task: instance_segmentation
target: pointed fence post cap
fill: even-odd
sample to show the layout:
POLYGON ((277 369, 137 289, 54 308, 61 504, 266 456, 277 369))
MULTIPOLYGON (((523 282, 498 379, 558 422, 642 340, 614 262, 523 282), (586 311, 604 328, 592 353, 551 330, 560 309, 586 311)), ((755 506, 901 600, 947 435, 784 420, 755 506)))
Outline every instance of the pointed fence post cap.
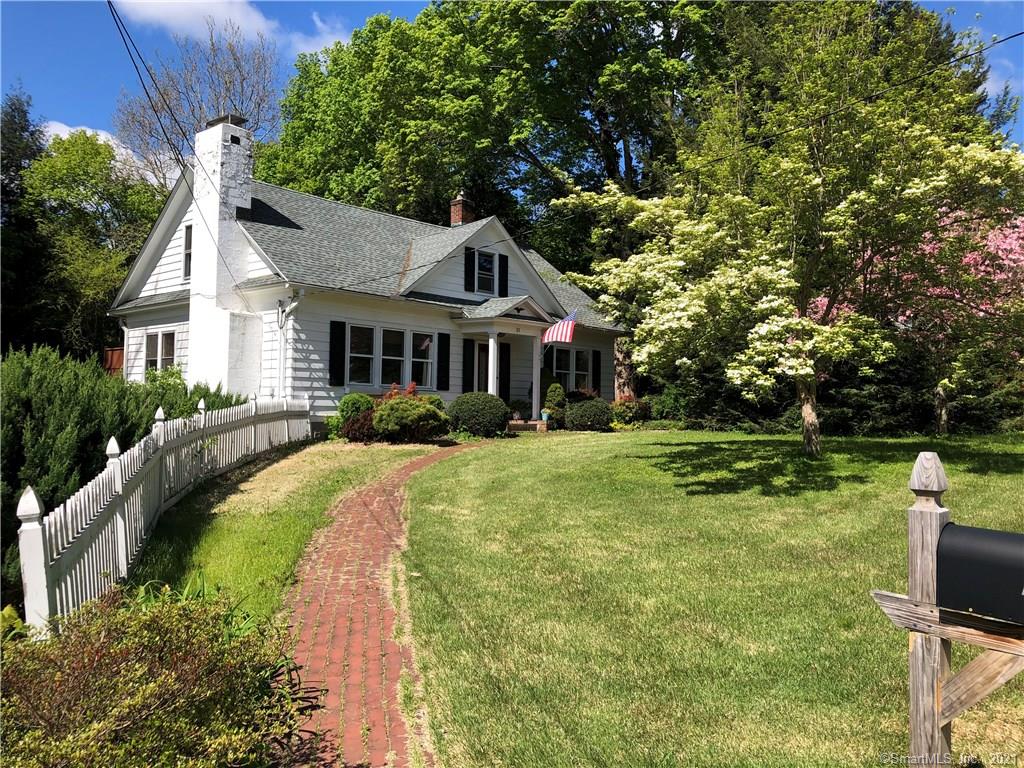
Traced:
POLYGON ((201 398, 197 406, 198 411, 202 413, 206 411, 205 399, 201 398))
POLYGON ((111 436, 106 447, 106 455, 108 459, 117 458, 120 454, 119 444, 114 436, 111 436))
POLYGON ((31 486, 27 486, 20 497, 16 513, 19 520, 23 522, 38 522, 41 518, 45 511, 44 507, 38 495, 31 486))
POLYGON ((942 464, 937 453, 933 452, 920 452, 915 463, 909 482, 909 488, 918 495, 940 495, 948 489, 948 481, 942 464))
POLYGON ((162 406, 158 406, 154 419, 158 422, 162 422, 165 421, 165 415, 162 406))

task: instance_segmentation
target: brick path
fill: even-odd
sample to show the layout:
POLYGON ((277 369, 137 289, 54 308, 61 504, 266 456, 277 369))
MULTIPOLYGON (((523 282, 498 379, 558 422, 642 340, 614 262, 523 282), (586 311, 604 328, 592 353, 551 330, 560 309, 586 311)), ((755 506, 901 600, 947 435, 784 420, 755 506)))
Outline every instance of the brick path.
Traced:
POLYGON ((324 765, 364 766, 391 766, 397 768, 409 765, 408 729, 398 703, 398 680, 403 668, 413 674, 411 652, 395 641, 396 613, 390 599, 390 561, 404 543, 404 525, 401 514, 404 501, 404 484, 413 473, 470 446, 460 445, 441 449, 408 462, 382 480, 347 495, 331 512, 334 521, 314 538, 297 568, 297 583, 290 597, 292 620, 297 639, 296 660, 303 668, 303 682, 325 689, 322 705, 310 725, 324 734, 319 747, 319 764, 324 765))

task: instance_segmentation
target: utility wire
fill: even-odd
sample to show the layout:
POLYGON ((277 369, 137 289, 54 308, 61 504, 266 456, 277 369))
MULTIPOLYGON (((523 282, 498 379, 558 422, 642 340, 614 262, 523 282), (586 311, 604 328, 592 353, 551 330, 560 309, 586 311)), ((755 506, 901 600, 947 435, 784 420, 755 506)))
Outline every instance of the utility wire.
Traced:
MULTIPOLYGON (((194 207, 215 246, 216 251, 232 282, 235 293, 240 297, 251 314, 258 314, 248 300, 243 291, 238 288, 238 283, 197 200, 193 185, 188 179, 186 172, 187 164, 166 130, 157 107, 132 52, 133 48, 165 106, 182 135, 194 158, 213 188, 217 191, 218 199, 223 202, 218 186, 213 180, 198 156, 188 136, 160 88, 152 71, 135 43, 111 0, 106 1, 120 36, 134 68, 161 132, 168 144, 183 180, 195 205, 194 207)), ((234 211, 230 211, 233 220, 237 223, 234 211)))

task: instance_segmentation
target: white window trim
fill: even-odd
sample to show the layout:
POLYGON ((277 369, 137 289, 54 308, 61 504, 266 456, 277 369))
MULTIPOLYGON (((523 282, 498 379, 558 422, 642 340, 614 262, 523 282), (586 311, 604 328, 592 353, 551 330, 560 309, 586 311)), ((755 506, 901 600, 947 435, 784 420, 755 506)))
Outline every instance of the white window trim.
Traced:
POLYGON ((568 382, 571 388, 566 388, 566 392, 577 391, 575 386, 576 378, 576 351, 586 351, 588 359, 588 367, 586 372, 587 380, 586 388, 590 389, 594 389, 592 379, 592 362, 593 350, 588 347, 575 347, 570 345, 558 344, 552 344, 552 369, 550 372, 557 380, 559 371, 557 364, 557 360, 558 350, 567 350, 569 354, 569 359, 570 365, 568 371, 568 382))
POLYGON ((499 253, 473 249, 476 257, 475 268, 475 292, 486 295, 493 296, 497 295, 499 263, 499 253), (491 271, 492 289, 488 291, 480 288, 480 260, 481 256, 490 256, 492 267, 491 271))
POLYGON ((148 365, 150 358, 148 354, 148 341, 151 336, 156 338, 157 355, 154 369, 161 370, 172 367, 177 366, 177 347, 178 333, 177 328, 160 328, 152 331, 148 330, 144 334, 142 350, 143 360, 143 374, 151 369, 148 365), (166 355, 164 347, 165 338, 167 334, 171 335, 171 355, 166 355), (164 361, 169 356, 171 360, 170 365, 164 365, 164 361))
POLYGON ((376 326, 369 324, 347 322, 346 334, 345 365, 346 384, 354 386, 373 387, 375 376, 379 381, 379 372, 377 368, 377 361, 380 347, 379 330, 376 326), (351 351, 351 339, 352 331, 355 327, 372 330, 373 348, 371 355, 358 354, 353 355, 351 351), (370 382, 357 382, 352 380, 350 362, 353 357, 363 359, 370 358, 370 382))
POLYGON ((400 360, 402 365, 401 375, 397 384, 401 387, 407 386, 410 369, 408 362, 409 354, 409 330, 384 325, 380 329, 380 351, 377 362, 377 379, 381 388, 391 387, 394 382, 390 381, 384 382, 383 369, 384 360, 400 360), (402 333, 402 357, 383 355, 383 336, 384 332, 402 333))
MULTIPOLYGON (((431 380, 428 384, 417 382, 417 391, 425 390, 434 391, 436 387, 437 353, 436 355, 438 330, 412 327, 400 328, 390 324, 385 325, 346 319, 346 339, 345 354, 346 388, 382 391, 391 386, 391 382, 383 382, 382 368, 383 354, 383 334, 385 330, 402 332, 404 336, 403 349, 403 381, 398 384, 403 388, 410 383, 412 372, 412 341, 413 333, 419 333, 431 336, 430 376, 431 380), (350 362, 351 358, 351 332, 354 327, 373 329, 374 351, 371 360, 371 382, 355 382, 351 380, 350 362)), ((365 358, 370 356, 356 354, 356 356, 365 358)))
POLYGON ((190 244, 187 239, 189 233, 193 231, 191 222, 184 224, 182 239, 182 284, 190 283, 192 270, 192 256, 194 253, 194 233, 190 244), (186 275, 185 268, 188 264, 188 272, 186 275))

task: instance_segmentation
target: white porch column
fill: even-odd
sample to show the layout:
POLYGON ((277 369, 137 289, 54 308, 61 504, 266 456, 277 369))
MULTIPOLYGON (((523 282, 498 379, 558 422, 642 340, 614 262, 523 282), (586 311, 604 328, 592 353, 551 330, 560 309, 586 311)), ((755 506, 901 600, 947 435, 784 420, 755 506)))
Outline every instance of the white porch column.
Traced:
POLYGON ((498 394, 498 341, 497 332, 488 332, 488 366, 487 381, 488 393, 497 396, 498 394))
POLYGON ((532 337, 532 419, 536 420, 540 419, 541 402, 541 372, 542 350, 541 337, 536 335, 532 337))

